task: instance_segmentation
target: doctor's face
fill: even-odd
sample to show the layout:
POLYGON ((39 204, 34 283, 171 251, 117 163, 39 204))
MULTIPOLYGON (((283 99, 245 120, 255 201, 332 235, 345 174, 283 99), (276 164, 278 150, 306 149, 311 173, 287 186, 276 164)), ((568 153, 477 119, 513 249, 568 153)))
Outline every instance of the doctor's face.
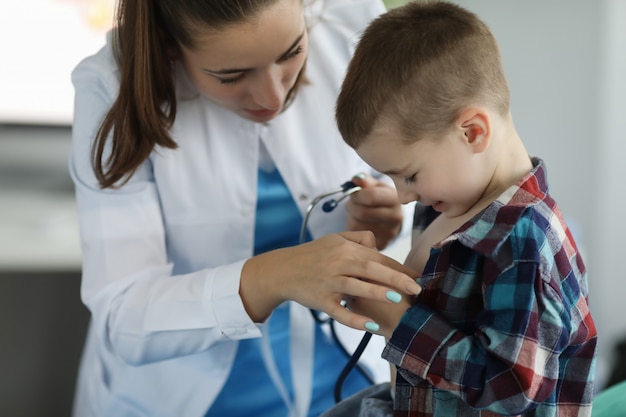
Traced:
POLYGON ((234 112, 243 118, 257 122, 266 122, 274 118, 283 110, 288 93, 294 85, 307 57, 308 39, 301 0, 279 0, 248 21, 231 25, 221 30, 210 30, 200 35, 197 42, 197 48, 192 49, 181 47, 183 65, 189 77, 199 91, 214 102, 234 112))

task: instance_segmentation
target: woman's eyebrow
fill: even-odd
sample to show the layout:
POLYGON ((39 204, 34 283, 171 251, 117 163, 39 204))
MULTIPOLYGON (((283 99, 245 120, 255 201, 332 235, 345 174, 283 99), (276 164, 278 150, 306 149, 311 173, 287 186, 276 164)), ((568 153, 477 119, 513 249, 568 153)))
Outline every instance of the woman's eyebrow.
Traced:
MULTIPOLYGON (((252 70, 252 68, 232 68, 216 70, 212 70, 204 68, 201 68, 203 72, 213 75, 225 75, 244 72, 252 70)), ((287 49, 277 60, 278 61, 285 59, 289 54, 300 42, 304 36, 305 32, 301 33, 296 39, 287 49)))
POLYGON ((288 56, 293 49, 298 45, 304 36, 305 33, 303 31, 289 47, 278 59, 279 60, 283 59, 288 56))

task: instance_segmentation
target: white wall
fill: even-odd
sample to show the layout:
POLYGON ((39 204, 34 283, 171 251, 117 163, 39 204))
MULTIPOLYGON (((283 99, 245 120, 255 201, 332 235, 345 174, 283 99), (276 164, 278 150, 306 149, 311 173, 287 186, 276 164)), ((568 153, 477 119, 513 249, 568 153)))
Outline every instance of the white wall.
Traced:
POLYGON ((78 1, 38 0, 12 1, 2 0, 0 4, 0 49, 2 53, 2 64, 0 68, 0 122, 33 124, 70 125, 72 120, 74 93, 70 77, 71 72, 78 62, 88 55, 96 52, 105 42, 105 34, 113 23, 114 0, 82 0, 78 1))
POLYGON ((512 95, 512 112, 518 130, 530 153, 542 157, 547 163, 551 190, 575 234, 583 252, 589 275, 591 306, 600 336, 600 360, 597 377, 602 384, 613 361, 613 343, 626 336, 626 325, 623 319, 626 315, 626 277, 620 262, 626 256, 623 238, 626 234, 626 220, 622 213, 626 207, 626 187, 622 161, 626 155, 626 31, 626 0, 528 0, 524 1, 500 0, 458 0, 457 3, 477 13, 492 29, 500 45, 512 95))
POLYGON ((590 255, 593 271, 591 291, 593 291, 594 311, 600 334, 604 339, 604 352, 610 351, 616 338, 624 338, 626 331, 626 299, 626 271, 624 270, 626 226, 626 217, 624 213, 626 206, 626 188, 624 171, 626 150, 626 0, 605 0, 602 21, 601 39, 602 65, 598 84, 600 95, 596 124, 597 137, 598 159, 594 198, 589 203, 597 214, 592 226, 590 255))

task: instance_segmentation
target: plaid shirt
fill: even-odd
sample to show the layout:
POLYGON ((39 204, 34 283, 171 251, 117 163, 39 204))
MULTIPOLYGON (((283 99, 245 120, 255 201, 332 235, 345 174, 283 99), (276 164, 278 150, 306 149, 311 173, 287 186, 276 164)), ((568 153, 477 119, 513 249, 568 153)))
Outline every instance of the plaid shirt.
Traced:
MULTIPOLYGON (((533 158, 534 169, 478 215, 432 249, 420 281, 424 288, 415 305, 408 309, 383 352, 383 357, 398 367, 398 379, 395 393, 394 416, 427 417, 483 417, 500 415, 578 417, 591 415, 597 334, 587 303, 587 278, 584 264, 556 203, 549 195, 544 164, 539 158, 533 158)), ((437 214, 429 207, 417 207, 414 230, 418 235, 437 214)))

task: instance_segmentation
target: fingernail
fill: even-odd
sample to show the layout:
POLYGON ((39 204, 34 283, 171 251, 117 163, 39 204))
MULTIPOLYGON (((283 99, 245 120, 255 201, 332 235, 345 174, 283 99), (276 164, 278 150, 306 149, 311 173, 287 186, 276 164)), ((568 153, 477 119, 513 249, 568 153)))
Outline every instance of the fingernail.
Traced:
POLYGON ((406 288, 408 293, 415 295, 417 295, 422 292, 421 291, 422 289, 420 285, 413 281, 409 283, 406 288))
POLYGON ((354 178, 365 179, 366 176, 365 173, 361 172, 359 173, 358 173, 353 176, 354 178))
POLYGON ((377 323, 373 322, 366 322, 365 327, 368 330, 372 332, 376 332, 378 331, 380 327, 377 323))
POLYGON ((386 298, 390 301, 395 303, 399 303, 402 299, 402 295, 395 291, 390 290, 386 292, 386 298))

